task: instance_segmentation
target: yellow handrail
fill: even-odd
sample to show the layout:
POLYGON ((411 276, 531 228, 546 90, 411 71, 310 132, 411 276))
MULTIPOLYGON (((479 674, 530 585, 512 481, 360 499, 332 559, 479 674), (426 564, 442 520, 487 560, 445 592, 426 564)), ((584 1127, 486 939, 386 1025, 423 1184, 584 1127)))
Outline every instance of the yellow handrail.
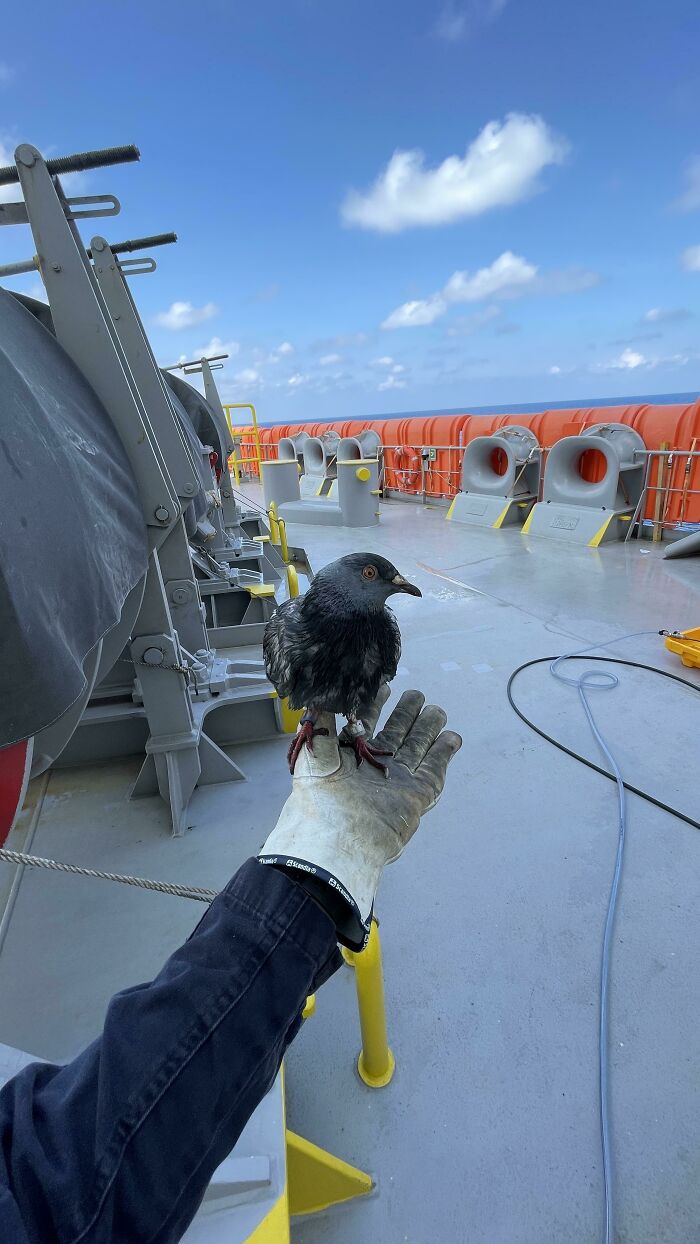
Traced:
POLYGON ((256 452, 256 459, 261 479, 262 477, 261 467, 262 465, 262 456, 256 409, 253 403, 247 402, 239 403, 226 403, 222 405, 225 412, 230 432, 233 437, 233 428, 230 411, 234 409, 250 409, 252 420, 253 436, 256 452))
POLYGON ((286 524, 283 518, 277 517, 280 549, 282 558, 285 563, 288 563, 289 559, 289 555, 286 531, 286 524))
POLYGON ((292 599, 298 597, 299 593, 299 583, 297 570, 292 563, 288 563, 286 567, 287 579, 289 594, 289 598, 292 599))
POLYGON ((276 546, 280 546, 280 537, 279 526, 277 516, 277 506, 273 500, 268 509, 268 517, 270 529, 270 539, 272 544, 276 546))

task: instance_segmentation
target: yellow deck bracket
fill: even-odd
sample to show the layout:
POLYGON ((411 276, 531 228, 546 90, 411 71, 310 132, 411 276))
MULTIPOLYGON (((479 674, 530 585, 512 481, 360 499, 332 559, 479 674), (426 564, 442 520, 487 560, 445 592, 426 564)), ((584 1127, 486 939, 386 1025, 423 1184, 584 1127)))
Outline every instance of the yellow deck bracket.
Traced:
POLYGON ((309 995, 308 994, 305 1005, 302 1011, 302 1019, 306 1020, 314 1015, 316 1011, 316 993, 309 995))
POLYGON ((588 543, 588 547, 596 548, 599 547, 611 523, 616 516, 614 511, 612 511, 592 538, 588 543))
POLYGON ((293 1132, 287 1129, 286 1143, 289 1210, 292 1215, 317 1213, 330 1207, 370 1193, 375 1185, 368 1174, 336 1157, 293 1132))
POLYGON ((507 503, 492 526, 495 529, 500 529, 504 522, 513 503, 512 499, 507 502, 507 503))
POLYGON ((357 953, 342 948, 343 959, 354 969, 362 1042, 362 1046, 357 1062, 358 1073, 365 1084, 372 1088, 384 1087, 391 1081, 395 1070, 395 1059, 388 1043, 386 1021, 381 945, 376 921, 373 919, 367 945, 363 951, 357 953))
POLYGON ((289 734, 295 734, 303 715, 303 710, 294 710, 290 708, 287 698, 277 697, 276 691, 273 695, 279 699, 280 720, 283 732, 289 734))
POLYGON ((243 584, 244 589, 254 598, 265 598, 274 597, 274 585, 267 583, 256 583, 252 584, 243 584))
POLYGON ((534 518, 536 510, 536 506, 533 506, 521 530, 521 534, 528 534, 534 518))

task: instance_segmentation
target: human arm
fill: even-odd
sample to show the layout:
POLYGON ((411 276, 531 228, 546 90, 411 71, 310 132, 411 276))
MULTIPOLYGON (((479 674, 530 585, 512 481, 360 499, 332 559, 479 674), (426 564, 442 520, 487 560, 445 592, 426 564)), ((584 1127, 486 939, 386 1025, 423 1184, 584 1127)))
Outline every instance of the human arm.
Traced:
MULTIPOLYGON (((315 740, 315 755, 300 757, 290 797, 258 860, 249 860, 212 904, 187 942, 171 957, 154 981, 119 994, 110 1003, 102 1035, 66 1068, 34 1063, 0 1091, 0 1239, 6 1244, 170 1244, 180 1238, 199 1205, 211 1175, 236 1142, 245 1123, 274 1080, 285 1051, 298 1030, 303 1003, 338 967, 337 937, 361 945, 383 864, 398 856, 441 791, 449 761, 459 745, 459 738, 444 731, 442 710, 422 709, 423 697, 415 692, 404 695, 377 740, 395 749, 388 780, 355 766, 354 755, 338 746, 333 719, 328 737, 315 740), (287 866, 292 841, 312 872, 287 866), (323 880, 326 873, 338 879, 350 902, 323 880)), ((366 721, 370 733, 382 704, 375 704, 366 721)))

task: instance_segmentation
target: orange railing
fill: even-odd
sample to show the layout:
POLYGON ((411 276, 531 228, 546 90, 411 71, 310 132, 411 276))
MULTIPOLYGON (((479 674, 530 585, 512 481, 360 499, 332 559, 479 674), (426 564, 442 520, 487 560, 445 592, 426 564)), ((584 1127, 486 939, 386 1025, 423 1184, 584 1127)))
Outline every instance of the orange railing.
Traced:
MULTIPOLYGON (((468 414, 424 416, 397 419, 348 421, 333 423, 281 425, 259 429, 261 460, 276 458, 278 440, 304 430, 314 437, 331 428, 341 436, 351 436, 372 427, 382 440, 383 487, 386 491, 424 498, 449 499, 459 490, 463 450, 473 437, 492 434, 503 427, 514 424, 530 427, 545 451, 563 436, 575 434, 596 423, 626 423, 640 433, 648 451, 668 450, 664 475, 661 521, 668 525, 700 522, 700 400, 690 404, 640 405, 549 410, 527 415, 476 416, 468 414), (432 460, 424 460, 424 449, 433 451, 432 460)), ((658 456, 654 456, 649 474, 649 487, 645 509, 646 518, 657 518, 655 507, 658 456)), ((236 428, 243 457, 254 458, 256 450, 250 428, 236 428)), ((592 460, 585 470, 587 477, 595 478, 597 464, 592 460)))

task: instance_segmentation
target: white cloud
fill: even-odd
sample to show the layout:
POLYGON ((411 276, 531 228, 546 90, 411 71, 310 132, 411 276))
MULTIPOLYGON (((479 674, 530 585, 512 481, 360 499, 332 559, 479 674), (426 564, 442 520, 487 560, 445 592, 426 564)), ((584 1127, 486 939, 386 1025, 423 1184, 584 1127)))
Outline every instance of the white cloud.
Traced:
POLYGON ((260 383, 260 374, 255 368, 245 368, 235 374, 234 379, 238 384, 253 385, 260 383))
POLYGON ((549 375, 557 375, 561 374, 562 370, 560 366, 554 365, 549 368, 549 375))
POLYGON ((458 6, 452 3, 446 4, 442 11, 434 29, 435 36, 446 43, 458 43, 471 35, 475 29, 494 21, 505 8, 507 0, 469 0, 466 4, 458 6))
MULTIPOLYGON (((512 299, 529 294, 547 295, 577 292, 591 287, 600 281, 598 274, 580 269, 573 269, 539 274, 538 267, 507 250, 489 266, 471 274, 466 271, 455 271, 441 290, 422 300, 412 300, 396 308, 380 325, 384 329, 430 325, 444 314, 452 304, 497 299, 501 300, 512 299)), ((486 308, 482 316, 482 323, 498 314, 498 310, 486 308)))
POLYGON ((275 364, 279 362, 282 357, 288 356, 294 353, 294 348, 290 343, 285 341, 279 346, 274 349, 266 358, 260 350, 255 351, 256 358, 259 363, 265 361, 271 364, 275 364))
POLYGON ((642 322, 655 324, 679 322, 688 319, 692 317, 692 313, 685 308, 657 308, 647 310, 642 317, 642 322))
POLYGON ((215 304, 210 302, 199 308, 194 307, 192 303, 185 301, 174 301, 167 311, 157 313, 154 321, 160 326, 172 331, 177 331, 194 326, 218 314, 218 308, 215 304))
POLYGON ((394 310, 381 324, 382 329, 392 329, 406 327, 417 327, 430 325, 447 311, 447 302, 439 295, 434 295, 424 300, 413 300, 403 304, 394 310))
POLYGON ((396 151, 371 188, 367 192, 350 191, 342 206, 341 213, 344 224, 388 233, 411 227, 444 224, 523 200, 538 191, 538 175, 549 165, 562 163, 568 150, 566 142, 555 135, 541 117, 511 113, 504 122, 490 121, 468 148, 464 156, 450 156, 435 168, 426 168, 424 154, 421 150, 396 151))
POLYGON ((423 300, 412 300, 395 309, 380 326, 385 329, 429 325, 444 314, 452 303, 479 301, 489 298, 514 296, 535 280, 538 268, 507 250, 488 267, 481 269, 472 275, 465 271, 456 271, 450 278, 442 290, 423 300))
POLYGON ((700 156, 694 155, 689 158, 685 164, 683 177, 685 184, 685 188, 682 194, 675 201, 672 206, 678 210, 684 212, 692 211, 700 209, 700 156))
POLYGON ((322 356, 319 360, 319 364, 322 366, 330 366, 338 364, 342 361, 342 355, 335 353, 331 353, 322 356))
POLYGON ((377 387, 379 392, 395 389, 402 389, 406 387, 406 381, 398 378, 393 374, 389 374, 377 387))
POLYGON ((686 271, 693 272, 700 271, 700 245, 689 246, 682 254, 681 259, 682 266, 686 271))
POLYGON ((369 366, 384 368, 389 368, 393 366, 395 360, 390 356, 382 356, 371 361, 369 366))
POLYGON ((643 354, 626 347, 616 359, 610 361, 607 368, 621 370, 633 370, 649 363, 643 354))
POLYGON ((0 87, 8 85, 14 80, 15 72, 13 68, 4 61, 0 61, 0 87))
POLYGON ((295 388, 308 383, 309 378, 307 375, 297 372, 287 379, 287 383, 290 387, 295 388))
POLYGON ((192 357, 199 359, 205 357, 226 354, 230 357, 234 357, 240 353, 240 343, 234 340, 228 341, 224 341, 217 336, 214 336, 207 345, 199 347, 192 351, 192 357))
POLYGON ((627 348, 617 357, 604 364, 594 364, 590 370, 596 371, 635 370, 639 368, 650 370, 668 365, 681 366, 685 365, 690 361, 697 361, 698 354, 678 353, 668 356, 645 356, 634 350, 627 348))
POLYGON ((465 271, 457 271, 451 276, 441 294, 448 303, 463 302, 477 302, 492 298, 506 297, 534 281, 538 270, 536 266, 509 251, 502 253, 489 267, 480 269, 473 276, 465 271))

